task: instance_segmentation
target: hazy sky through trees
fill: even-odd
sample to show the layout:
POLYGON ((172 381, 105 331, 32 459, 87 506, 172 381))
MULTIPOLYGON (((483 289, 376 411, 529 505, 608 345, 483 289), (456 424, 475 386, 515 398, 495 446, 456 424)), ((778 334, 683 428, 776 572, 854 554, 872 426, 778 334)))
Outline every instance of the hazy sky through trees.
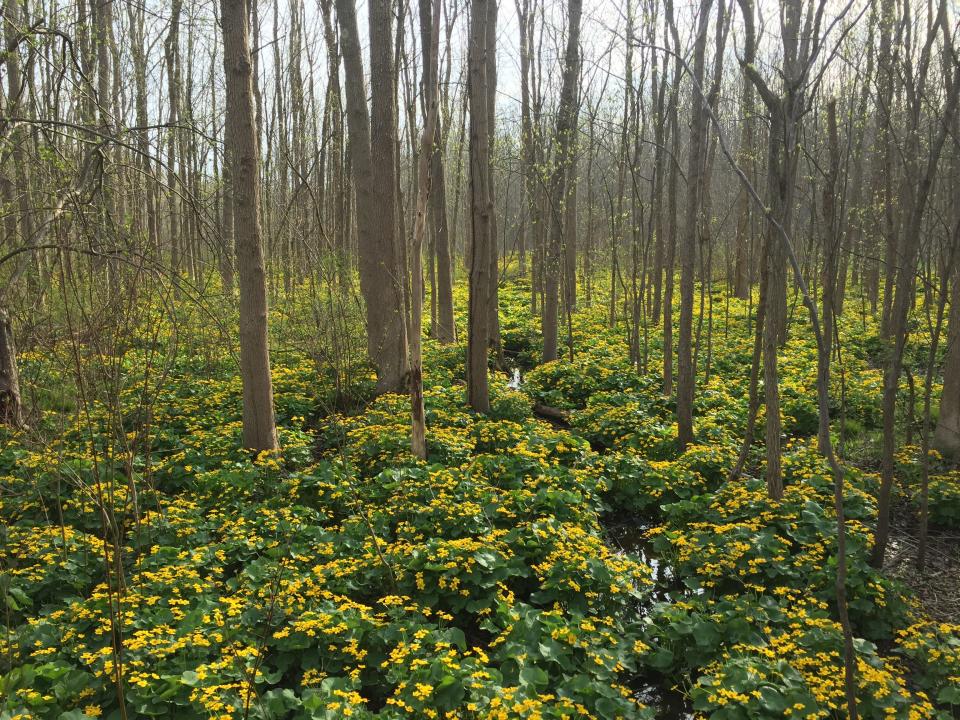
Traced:
MULTIPOLYGON (((617 102, 623 92, 625 44, 625 4, 611 0, 585 0, 581 35, 583 94, 591 98, 590 103, 617 102)), ((497 52, 498 56, 497 115, 500 122, 518 123, 520 90, 517 10, 513 0, 501 0, 499 7, 497 52)), ((546 17, 536 24, 544 30, 542 39, 538 37, 539 64, 544 76, 545 113, 550 114, 559 83, 565 17, 563 3, 545 2, 546 17)), ((151 61, 147 70, 159 92, 151 95, 151 116, 161 117, 166 113, 162 55, 169 10, 168 3, 147 2, 147 51, 151 61)), ((322 95, 327 71, 320 12, 315 2, 305 4, 304 50, 300 61, 305 84, 309 85, 312 64, 314 94, 322 95)), ((824 26, 833 26, 821 61, 830 54, 847 25, 861 19, 851 32, 861 48, 866 39, 866 0, 830 0, 824 26), (837 15, 846 12, 841 21, 837 15)), ((771 0, 759 1, 758 46, 758 65, 766 76, 774 77, 780 46, 777 4, 771 0)), ((441 83, 445 63, 452 62, 451 86, 463 83, 469 3, 453 0, 446 9, 456 13, 456 24, 448 51, 441 28, 441 83)), ((192 29, 195 59, 199 60, 221 50, 210 42, 215 35, 201 30, 214 22, 215 2, 192 3, 184 5, 183 44, 188 42, 192 29)), ((265 97, 271 96, 274 86, 274 2, 260 2, 258 9, 260 22, 259 39, 260 86, 265 97)), ((657 9, 655 44, 663 45, 664 23, 662 3, 641 0, 635 9, 637 42, 649 42, 648 31, 651 6, 657 9)), ((674 5, 683 44, 688 47, 699 3, 683 0, 674 5)), ((733 66, 742 44, 742 20, 737 6, 728 2, 728 11, 733 13, 731 41, 726 46, 727 63, 733 66)), ((419 39, 415 17, 405 17, 407 51, 411 56, 411 76, 419 78, 419 39)), ((281 62, 286 68, 288 57, 289 2, 280 0, 277 37, 281 62)), ((194 117, 202 119, 210 101, 208 84, 200 83, 193 90, 194 117)), ((837 79, 856 71, 859 57, 841 58, 831 69, 831 77, 837 79)), ((368 59, 366 1, 360 0, 357 12, 365 63, 368 59)), ((728 93, 736 93, 735 73, 727 73, 728 93)), ((647 86, 649 79, 634 69, 635 82, 647 86)), ((218 92, 222 93, 222 75, 215 75, 218 92)), ((398 113, 401 131, 406 121, 406 113, 398 113)), ((120 25, 127 23, 126 14, 117 14, 120 25)), ((451 88, 451 99, 460 96, 457 87, 451 88)), ((708 42, 708 54, 712 53, 713 37, 708 42)), ((315 109, 322 112, 322 96, 315 109)))

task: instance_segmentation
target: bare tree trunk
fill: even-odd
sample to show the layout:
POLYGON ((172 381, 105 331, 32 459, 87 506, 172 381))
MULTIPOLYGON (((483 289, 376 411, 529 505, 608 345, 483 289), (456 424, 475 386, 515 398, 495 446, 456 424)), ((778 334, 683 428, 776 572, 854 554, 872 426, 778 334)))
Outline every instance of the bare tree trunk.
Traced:
MULTIPOLYGON (((743 192, 739 195, 737 211, 738 221, 736 235, 734 270, 734 296, 744 300, 749 296, 751 275, 749 250, 751 215, 751 205, 748 193, 743 192)), ((740 145, 738 149, 738 163, 752 180, 754 174, 754 132, 755 94, 753 84, 745 74, 742 83, 742 111, 740 145)), ((755 45, 751 43, 744 47, 744 62, 754 63, 755 45)), ((753 14, 753 0, 747 0, 743 5, 743 12, 753 14)))
POLYGON ((545 291, 542 324, 543 346, 543 361, 547 362, 558 359, 558 337, 559 293, 564 233, 565 205, 568 200, 568 184, 572 171, 576 145, 577 100, 580 68, 579 43, 580 21, 582 9, 582 0, 569 0, 567 38, 556 126, 556 148, 554 152, 554 162, 550 183, 550 225, 551 229, 544 274, 545 291))
MULTIPOLYGON (((881 337, 888 338, 890 331, 891 310, 894 294, 894 280, 898 263, 896 230, 894 218, 895 214, 893 190, 896 144, 893 125, 895 80, 897 72, 894 44, 894 28, 897 12, 895 0, 880 0, 881 13, 880 22, 880 40, 878 57, 877 90, 878 129, 877 136, 879 148, 876 154, 872 180, 874 213, 874 243, 883 238, 885 275, 881 323, 881 337)), ((874 260, 877 276, 873 284, 874 304, 879 290, 879 264, 874 260)))
POLYGON ((438 129, 431 162, 431 184, 430 207, 436 257, 437 339, 444 344, 456 341, 456 328, 454 316, 453 289, 453 265, 451 247, 451 239, 448 224, 444 162, 444 147, 440 142, 442 135, 438 129))
POLYGON ((751 447, 753 443, 760 403, 759 382, 762 357, 766 304, 767 278, 766 244, 764 245, 760 266, 760 277, 759 298, 754 327, 754 342, 751 360, 748 395, 748 411, 743 440, 738 458, 729 476, 730 481, 738 478, 742 472, 748 458, 751 447))
MULTIPOLYGON (((822 278, 822 317, 823 339, 828 357, 831 357, 837 292, 837 277, 838 255, 840 247, 840 221, 836 198, 838 187, 841 157, 836 114, 836 100, 830 99, 827 109, 829 152, 829 164, 827 174, 823 184, 824 256, 822 278)), ((830 430, 826 414, 821 413, 818 431, 818 448, 825 456, 831 443, 830 430)), ((827 369, 827 382, 829 382, 829 365, 827 369)))
POLYGON ((172 0, 168 33, 164 42, 164 54, 167 78, 168 110, 167 147, 166 163, 167 167, 168 219, 170 251, 170 265, 172 273, 176 275, 180 272, 181 256, 180 216, 179 209, 180 201, 177 188, 176 159, 178 132, 176 126, 179 120, 179 94, 181 89, 179 59, 179 31, 182 0, 172 0))
POLYGON ((333 247, 341 289, 349 286, 348 279, 350 268, 349 238, 347 233, 345 208, 347 191, 343 159, 343 134, 342 101, 340 82, 340 52, 333 22, 332 0, 324 0, 320 3, 329 71, 324 111, 329 131, 330 178, 333 188, 331 200, 332 208, 332 225, 333 247))
POLYGON ((258 143, 255 124, 248 17, 245 0, 221 0, 227 97, 226 106, 226 141, 233 164, 235 205, 237 257, 240 291, 240 356, 243 387, 243 446, 255 450, 272 450, 278 447, 269 356, 267 294, 259 211, 260 189, 258 143))
MULTIPOLYGON (((928 324, 932 325, 930 346, 928 351, 924 383, 924 393, 921 450, 921 478, 918 538, 916 564, 922 574, 925 570, 928 547, 929 523, 929 483, 931 432, 932 387, 947 298, 951 294, 949 289, 955 274, 953 267, 960 238, 960 222, 955 222, 945 268, 941 273, 936 310, 935 320, 930 324, 928 315, 928 324)), ((954 210, 955 220, 958 213, 954 210)), ((946 385, 946 374, 943 383, 946 385)), ((950 368, 955 372, 957 368, 950 368)))
MULTIPOLYGON (((431 295, 436 308, 436 337, 443 344, 456 342, 456 328, 454 314, 453 291, 453 265, 450 228, 448 222, 446 175, 444 165, 447 135, 440 126, 438 117, 431 157, 431 169, 430 219, 433 233, 434 256, 436 260, 435 281, 435 295, 431 295)), ((439 48, 436 50, 437 75, 439 79, 439 48)), ((446 74, 449 79, 450 64, 448 61, 446 74)), ((447 32, 447 43, 449 44, 450 27, 447 32)), ((425 29, 421 24, 421 35, 425 29)))
MULTIPOLYGON (((786 337, 786 251, 779 239, 781 233, 790 235, 793 212, 793 193, 797 164, 799 122, 805 110, 806 79, 810 69, 811 36, 816 30, 809 21, 801 28, 803 5, 799 0, 789 0, 784 3, 780 21, 784 60, 784 85, 781 96, 774 94, 753 65, 741 61, 741 67, 759 93, 770 116, 767 156, 767 191, 768 225, 765 239, 768 280, 763 338, 764 393, 766 413, 765 443, 767 461, 765 475, 770 498, 779 499, 783 494, 783 484, 780 446, 781 426, 777 352, 786 337)), ((739 0, 745 21, 745 55, 752 55, 756 38, 752 3, 748 0, 739 0)))
MULTIPOLYGON (((677 396, 678 446, 683 451, 693 440, 693 411, 695 376, 693 365, 692 339, 695 267, 698 231, 700 226, 700 208, 705 152, 707 117, 705 108, 706 98, 693 100, 690 136, 690 148, 688 156, 686 224, 680 248, 681 282, 681 300, 677 352, 678 361, 677 396)), ((705 71, 705 53, 712 0, 701 0, 700 4, 697 35, 695 40, 693 65, 694 81, 702 88, 705 71)))
POLYGON ((375 110, 368 115, 354 0, 336 0, 337 16, 341 31, 341 45, 345 69, 349 143, 356 195, 356 211, 361 291, 365 300, 369 357, 377 369, 379 392, 400 392, 406 383, 409 365, 395 201, 395 156, 393 144, 396 140, 390 0, 370 0, 371 52, 377 56, 371 60, 371 80, 375 110), (372 144, 372 116, 376 116, 376 154, 372 144))
POLYGON ((470 154, 471 238, 469 257, 470 280, 469 285, 468 338, 466 364, 468 401, 473 410, 486 413, 490 410, 488 377, 489 349, 491 341, 490 312, 490 296, 494 291, 490 260, 495 240, 492 234, 493 203, 490 194, 490 133, 488 103, 490 96, 488 89, 488 65, 486 54, 496 49, 488 46, 490 13, 487 5, 497 0, 472 0, 469 39, 469 59, 470 154))
MULTIPOLYGON (((650 317, 655 326, 660 324, 662 312, 665 255, 664 194, 664 177, 667 152, 664 145, 667 115, 665 105, 666 91, 668 80, 668 62, 665 56, 659 80, 657 76, 657 64, 653 65, 654 141, 654 181, 651 189, 654 232, 655 239, 652 282, 653 299, 650 308, 650 317)), ((655 35, 656 31, 655 26, 650 32, 655 35)))
POLYGON ((846 291, 848 274, 847 270, 851 256, 864 254, 865 218, 868 210, 863 201, 864 179, 864 148, 870 148, 877 121, 872 119, 866 121, 866 127, 859 131, 859 124, 868 114, 868 103, 870 96, 874 62, 875 4, 871 3, 870 25, 868 33, 866 67, 860 83, 860 92, 857 104, 849 120, 850 131, 854 138, 851 162, 853 169, 849 185, 851 194, 845 220, 845 232, 843 253, 838 278, 836 297, 836 313, 838 317, 842 314, 846 291))
MULTIPOLYGON (((222 154, 215 147, 213 150, 213 159, 214 179, 220 181, 220 189, 217 196, 219 201, 214 213, 219 215, 219 243, 216 251, 223 292, 226 296, 232 298, 234 294, 234 264, 235 256, 234 235, 233 196, 230 171, 230 161, 225 146, 222 154)), ((210 81, 212 113, 215 119, 217 115, 216 70, 216 48, 211 51, 210 81)), ((213 138, 217 139, 216 121, 214 121, 213 138)))
POLYGON ((420 18, 423 56, 422 85, 424 96, 425 121, 418 161, 418 190, 412 252, 412 281, 411 290, 412 324, 410 341, 411 351, 411 384, 412 451, 415 456, 425 460, 427 456, 425 418, 423 394, 422 359, 421 339, 422 335, 423 295, 422 253, 423 239, 427 225, 428 202, 431 190, 432 146, 437 135, 438 95, 438 52, 440 21, 440 0, 434 0, 431 14, 431 0, 420 0, 420 18))
POLYGON ((159 232, 157 216, 157 185, 153 172, 153 163, 147 126, 149 122, 148 117, 147 73, 144 36, 145 8, 141 5, 131 4, 127 5, 128 15, 132 33, 131 48, 134 76, 136 115, 138 128, 137 135, 138 155, 137 164, 141 170, 147 217, 147 235, 150 248, 155 252, 159 250, 159 232))
POLYGON ((675 282, 675 262, 677 242, 677 214, 680 146, 679 135, 679 91, 682 74, 681 48, 674 15, 673 0, 666 0, 665 6, 667 23, 674 43, 674 73, 671 91, 669 113, 669 131, 671 139, 671 151, 672 157, 671 168, 667 183, 667 209, 666 222, 668 229, 666 240, 664 269, 665 279, 663 306, 663 379, 662 392, 665 397, 673 395, 673 301, 675 282))
MULTIPOLYGON (((20 242, 24 245, 32 244, 35 231, 34 227, 29 164, 25 146, 29 139, 29 134, 25 128, 16 128, 9 134, 10 152, 13 162, 15 179, 13 187, 17 202, 16 214, 11 207, 5 211, 15 218, 15 224, 19 227, 20 242)), ((21 103, 25 88, 20 64, 19 45, 16 41, 17 28, 14 26, 20 21, 20 10, 17 0, 5 0, 3 23, 3 34, 7 47, 14 49, 6 54, 7 94, 4 109, 9 116, 17 116, 22 112, 21 103)), ((29 111, 23 102, 24 114, 29 115, 29 111)))
MULTIPOLYGON (((108 136, 112 135, 113 118, 112 113, 113 100, 111 36, 113 17, 113 0, 101 0, 94 5, 96 21, 97 87, 98 120, 101 132, 108 136)), ((115 199, 116 176, 111 178, 114 149, 108 145, 103 151, 105 159, 103 172, 105 176, 101 185, 101 191, 103 198, 103 206, 101 210, 108 225, 116 221, 117 217, 115 199)))
MULTIPOLYGON (((950 288, 950 307, 945 356, 942 371, 943 384, 941 393, 937 423, 933 434, 932 445, 944 455, 955 460, 960 458, 960 274, 953 266, 953 261, 956 257, 957 244, 960 240, 960 206, 956 203, 952 203, 953 245, 947 268, 943 273, 944 277, 952 274, 953 278, 950 288)), ((960 186, 960 156, 955 149, 952 158, 950 189, 956 198, 956 192, 960 186)), ((960 119, 955 112, 952 119, 954 138, 960 131, 960 119)), ((935 356, 931 354, 931 364, 935 356)))
POLYGON ((520 238, 521 247, 529 244, 534 253, 531 263, 531 307, 534 314, 537 310, 537 300, 538 290, 535 278, 538 272, 537 239, 539 227, 534 141, 531 104, 530 76, 532 71, 531 62, 532 30, 530 0, 515 0, 519 29, 520 87, 521 93, 520 102, 521 124, 520 132, 521 156, 521 163, 523 179, 523 194, 528 216, 524 225, 525 237, 520 238))
POLYGON ((16 352, 11 322, 8 312, 0 307, 0 424, 17 428, 23 425, 23 417, 16 352))
POLYGON ((953 283, 948 326, 946 355, 944 359, 943 374, 943 386, 940 402, 938 420, 934 433, 933 446, 942 453, 953 458, 960 456, 960 274, 956 274, 953 283))
MULTIPOLYGON (((807 310, 817 349, 817 403, 821 427, 829 427, 829 373, 831 358, 829 344, 825 341, 814 300, 808 289, 787 228, 778 219, 773 209, 764 203, 746 175, 737 165, 723 138, 722 130, 714 112, 710 108, 709 115, 716 128, 718 141, 727 160, 752 198, 763 211, 772 230, 777 232, 783 254, 789 262, 807 310)), ((858 715, 856 670, 857 666, 852 628, 848 612, 847 593, 846 527, 844 509, 844 473, 833 450, 828 432, 825 445, 822 449, 833 475, 834 509, 836 517, 837 549, 834 589, 844 644, 844 681, 847 711, 850 720, 857 720, 858 715)), ((791 51, 796 50, 793 21, 799 17, 800 3, 795 1, 784 13, 785 54, 790 62, 801 60, 791 51)), ((755 69, 748 65, 743 70, 747 71, 770 107, 779 105, 765 83, 754 75, 755 69)), ((753 15, 746 15, 747 37, 753 38, 753 15)), ((801 86, 796 75, 792 75, 794 91, 801 86)), ((809 49, 810 35, 802 45, 809 49)), ((803 57, 801 61, 808 66, 809 57, 803 57)), ((789 83, 791 75, 785 74, 789 83)), ((698 86, 698 94, 704 95, 698 86)))
POLYGON ((567 181, 568 185, 564 210, 564 244, 563 248, 564 264, 563 274, 564 286, 563 300, 565 313, 568 319, 576 308, 577 302, 576 280, 578 241, 578 215, 577 211, 578 193, 577 164, 575 156, 571 161, 567 181))
POLYGON ((497 238, 497 221, 495 191, 495 178, 492 168, 492 156, 496 134, 495 130, 497 75, 496 37, 498 10, 498 0, 487 2, 486 41, 485 60, 486 64, 487 120, 487 130, 489 135, 487 164, 489 168, 487 178, 489 185, 488 194, 491 210, 490 219, 490 283, 487 304, 490 344, 493 349, 497 366, 502 366, 502 349, 499 319, 499 244, 497 238))

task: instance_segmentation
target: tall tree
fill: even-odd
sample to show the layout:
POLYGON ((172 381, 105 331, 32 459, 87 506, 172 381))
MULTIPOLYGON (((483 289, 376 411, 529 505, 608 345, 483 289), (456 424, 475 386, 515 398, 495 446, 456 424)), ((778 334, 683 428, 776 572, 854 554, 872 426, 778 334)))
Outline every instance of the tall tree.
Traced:
MULTIPOLYGON (((750 292, 751 276, 750 257, 751 205, 748 193, 742 192, 738 195, 737 206, 737 223, 735 248, 733 293, 737 298, 746 299, 750 292)), ((745 73, 742 76, 741 103, 741 131, 738 152, 738 164, 752 181, 754 178, 754 131, 755 93, 753 83, 745 73)), ((744 63, 751 64, 755 63, 755 41, 744 45, 744 63)), ((753 14, 753 0, 747 0, 742 5, 744 13, 753 14)))
POLYGON ((177 187, 176 163, 179 134, 178 130, 181 82, 179 39, 182 7, 182 0, 172 0, 168 32, 164 42, 164 56, 167 79, 167 93, 168 113, 166 169, 167 173, 168 211, 168 235, 170 250, 170 265, 173 273, 180 273, 181 265, 180 198, 177 187))
POLYGON ((563 75, 556 121, 554 161, 550 179, 550 235, 544 271, 544 283, 545 289, 542 322, 543 350, 542 357, 544 362, 556 360, 558 355, 559 294, 564 237, 565 207, 574 165, 573 161, 576 150, 577 114, 580 71, 580 54, 579 41, 582 0, 568 0, 567 38, 563 69, 563 75))
POLYGON ((270 369, 267 294, 260 216, 260 187, 258 142, 255 122, 248 14, 246 0, 221 0, 226 86, 226 143, 233 168, 234 207, 236 247, 239 282, 240 361, 243 390, 243 446, 255 450, 272 450, 278 447, 270 369))
MULTIPOLYGON (((678 445, 683 450, 693 441, 693 410, 695 378, 692 346, 695 267, 698 236, 701 222, 702 177, 704 170, 707 121, 706 98, 695 97, 692 103, 688 160, 686 224, 680 247, 681 287, 681 300, 677 352, 678 365, 677 396, 678 445)), ((706 46, 712 0, 701 0, 694 47, 693 76, 698 88, 704 85, 706 46)))
POLYGON ((744 19, 747 50, 739 64, 756 89, 770 117, 767 154, 766 194, 769 211, 765 238, 766 278, 762 356, 763 360, 764 396, 766 414, 765 441, 767 463, 765 473, 768 491, 772 498, 779 499, 784 494, 781 461, 781 425, 777 351, 786 334, 786 251, 780 240, 781 232, 790 236, 794 211, 795 179, 798 165, 800 122, 806 111, 808 82, 813 63, 821 49, 820 26, 823 19, 824 0, 809 8, 804 21, 804 3, 799 0, 781 0, 780 25, 783 53, 783 85, 779 95, 771 89, 753 64, 745 61, 745 57, 753 57, 756 40, 754 6, 750 0, 739 0, 744 19))
POLYGON ((422 333, 423 295, 422 248, 427 226, 428 203, 431 192, 431 182, 432 146, 436 137, 439 99, 437 69, 440 20, 440 0, 419 0, 421 31, 426 28, 427 32, 422 36, 423 58, 422 79, 421 83, 424 106, 424 126, 418 158, 418 191, 411 258, 411 270, 412 274, 411 291, 412 322, 410 343, 411 351, 411 384, 412 452, 421 459, 426 459, 427 455, 425 439, 425 418, 423 394, 422 359, 421 337, 422 333))
MULTIPOLYGON (((497 62, 496 41, 498 10, 498 0, 491 0, 486 7, 488 15, 485 25, 486 36, 485 41, 485 86, 487 94, 486 104, 488 140, 488 195, 491 208, 496 208, 495 191, 495 178, 492 165, 493 147, 496 136, 496 122, 497 62)), ((490 280, 487 304, 490 343, 495 353, 498 366, 502 363, 502 350, 499 319, 499 246, 497 239, 497 215, 495 211, 490 213, 490 253, 488 261, 490 266, 490 280)))
POLYGON ((345 72, 346 102, 351 167, 355 184, 357 233, 361 289, 366 307, 368 356, 377 369, 379 392, 399 392, 404 389, 409 371, 409 361, 400 246, 397 230, 395 183, 396 106, 395 99, 392 12, 389 0, 373 0, 369 2, 372 106, 368 114, 362 61, 354 0, 337 0, 336 4, 345 72))
POLYGON ((683 69, 682 50, 674 13, 673 0, 665 0, 665 18, 669 30, 668 39, 672 39, 673 44, 671 50, 674 60, 674 69, 670 95, 667 127, 671 144, 671 153, 670 171, 667 181, 667 203, 665 224, 668 230, 665 240, 665 255, 664 264, 665 278, 663 300, 663 373, 662 394, 669 397, 673 391, 673 302, 675 282, 675 267, 677 227, 680 143, 679 106, 679 95, 683 69))
MULTIPOLYGON (((434 255, 436 259, 436 304, 437 308, 435 334, 440 343, 450 343, 456 341, 456 327, 454 317, 453 288, 453 265, 450 228, 448 219, 445 162, 446 134, 438 118, 435 127, 435 136, 430 146, 430 220, 433 236, 434 255)), ((439 81, 439 48, 428 48, 426 40, 422 40, 424 57, 432 56, 436 65, 435 72, 439 81)), ((421 11, 421 38, 431 31, 425 24, 426 19, 421 11)), ((448 18, 446 35, 448 47, 453 27, 452 19, 448 18)), ((448 81, 452 63, 448 61, 446 65, 446 74, 448 81)))
POLYGON ((523 226, 527 236, 521 239, 521 244, 530 244, 534 251, 534 256, 532 264, 531 303, 533 313, 537 311, 540 266, 539 249, 541 244, 542 222, 539 213, 540 209, 536 143, 537 139, 532 114, 531 85, 533 42, 533 33, 532 0, 515 0, 519 29, 520 78, 521 89, 521 134, 520 138, 524 184, 523 189, 527 212, 526 222, 523 226))
POLYGON ((471 0, 471 9, 468 54, 469 123, 470 127, 469 154, 471 210, 470 214, 471 234, 469 265, 468 335, 466 365, 468 403, 477 412, 488 412, 490 408, 489 393, 489 350, 493 339, 490 312, 491 297, 495 291, 495 280, 491 273, 491 254, 496 259, 495 238, 493 234, 493 203, 491 195, 491 113, 487 107, 492 95, 488 92, 489 75, 488 53, 495 52, 495 47, 487 43, 496 36, 488 27, 493 14, 488 6, 497 0, 471 0))
POLYGON ((348 249, 349 239, 347 216, 347 195, 343 157, 343 114, 340 75, 341 68, 339 43, 335 30, 331 0, 322 0, 320 3, 328 65, 328 76, 326 98, 324 106, 324 136, 329 138, 330 178, 332 192, 328 193, 329 205, 333 208, 326 218, 327 225, 332 225, 333 244, 342 288, 346 287, 351 266, 348 249))

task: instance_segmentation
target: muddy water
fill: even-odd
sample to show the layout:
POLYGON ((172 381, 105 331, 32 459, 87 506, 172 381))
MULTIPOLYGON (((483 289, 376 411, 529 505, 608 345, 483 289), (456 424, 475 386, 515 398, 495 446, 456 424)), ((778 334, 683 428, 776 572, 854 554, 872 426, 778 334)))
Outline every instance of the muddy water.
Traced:
MULTIPOLYGON (((658 602, 671 602, 689 592, 677 579, 671 567, 660 560, 653 549, 647 533, 652 526, 637 522, 611 520, 606 527, 607 543, 621 552, 632 555, 651 568, 655 585, 646 604, 637 608, 641 615, 646 613, 652 604, 658 602)), ((693 720, 693 712, 683 693, 664 683, 662 678, 656 675, 638 676, 633 684, 635 690, 634 697, 645 705, 658 708, 657 717, 661 720, 693 720)))
POLYGON ((683 586, 676 582, 673 569, 659 560, 648 537, 648 531, 654 526, 633 522, 613 522, 606 527, 608 543, 622 552, 631 554, 639 558, 643 563, 651 568, 655 585, 651 601, 669 601, 683 590, 683 586))
MULTIPOLYGON (((610 517, 604 525, 607 544, 622 553, 631 554, 651 568, 655 585, 646 604, 636 608, 640 615, 646 614, 654 602, 671 602, 689 591, 677 580, 672 568, 660 561, 653 549, 648 536, 651 526, 634 520, 620 520, 610 517)), ((657 708, 657 720, 694 720, 693 712, 683 693, 664 683, 662 677, 641 675, 633 679, 634 696, 636 700, 648 706, 657 708)), ((516 390, 522 390, 523 382, 520 369, 515 367, 507 387, 516 390)))

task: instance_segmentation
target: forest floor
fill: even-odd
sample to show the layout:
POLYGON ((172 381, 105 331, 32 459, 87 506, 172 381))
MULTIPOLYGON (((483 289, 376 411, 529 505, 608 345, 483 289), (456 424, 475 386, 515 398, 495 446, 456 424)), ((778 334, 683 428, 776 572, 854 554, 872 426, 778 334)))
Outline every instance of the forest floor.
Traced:
POLYGON ((919 543, 919 528, 914 515, 908 511, 896 516, 900 519, 894 526, 886 566, 887 572, 908 586, 921 602, 924 611, 934 618, 943 622, 960 623, 960 534, 957 529, 934 528, 928 535, 927 558, 923 572, 918 570, 915 560, 919 543))
MULTIPOLYGON (((843 717, 842 640, 834 602, 836 540, 831 475, 816 452, 815 350, 799 324, 781 357, 786 497, 771 502, 761 479, 762 447, 754 448, 744 477, 727 479, 744 431, 752 334, 746 305, 717 293, 707 297, 699 338, 696 444, 678 453, 672 403, 662 395, 662 336, 652 325, 644 335, 639 368, 630 364, 624 326, 609 327, 603 302, 584 307, 572 316, 574 357, 539 366, 539 326, 527 303, 530 288, 510 283, 501 293, 501 334, 511 373, 493 373, 491 414, 468 412, 462 383, 464 346, 426 342, 424 364, 429 461, 418 461, 409 451, 409 401, 404 395, 373 396, 373 379, 363 363, 330 365, 329 354, 275 351, 273 372, 282 452, 252 456, 239 450, 240 386, 233 361, 211 343, 201 312, 160 333, 162 313, 116 341, 108 353, 70 346, 23 353, 22 372, 28 396, 43 409, 27 432, 0 437, 0 584, 5 631, 0 643, 0 718, 78 719, 104 717, 316 719, 320 718, 723 718, 843 717), (570 426, 536 417, 537 403, 564 411, 570 426), (87 405, 69 400, 84 388, 87 405), (83 374, 69 374, 79 355, 83 374)), ((850 463, 846 475, 849 610, 856 639, 858 708, 862 718, 950 718, 960 709, 960 626, 950 585, 956 582, 956 539, 960 526, 960 474, 934 459, 930 485, 932 533, 929 571, 917 578, 909 544, 917 506, 917 448, 904 446, 898 456, 896 561, 886 574, 868 566, 878 476, 850 463)), ((843 369, 834 373, 834 397, 844 398, 844 437, 869 438, 880 401, 876 324, 862 315, 842 323, 843 369)), ((279 315, 276 344, 288 348, 311 330, 279 315)))

